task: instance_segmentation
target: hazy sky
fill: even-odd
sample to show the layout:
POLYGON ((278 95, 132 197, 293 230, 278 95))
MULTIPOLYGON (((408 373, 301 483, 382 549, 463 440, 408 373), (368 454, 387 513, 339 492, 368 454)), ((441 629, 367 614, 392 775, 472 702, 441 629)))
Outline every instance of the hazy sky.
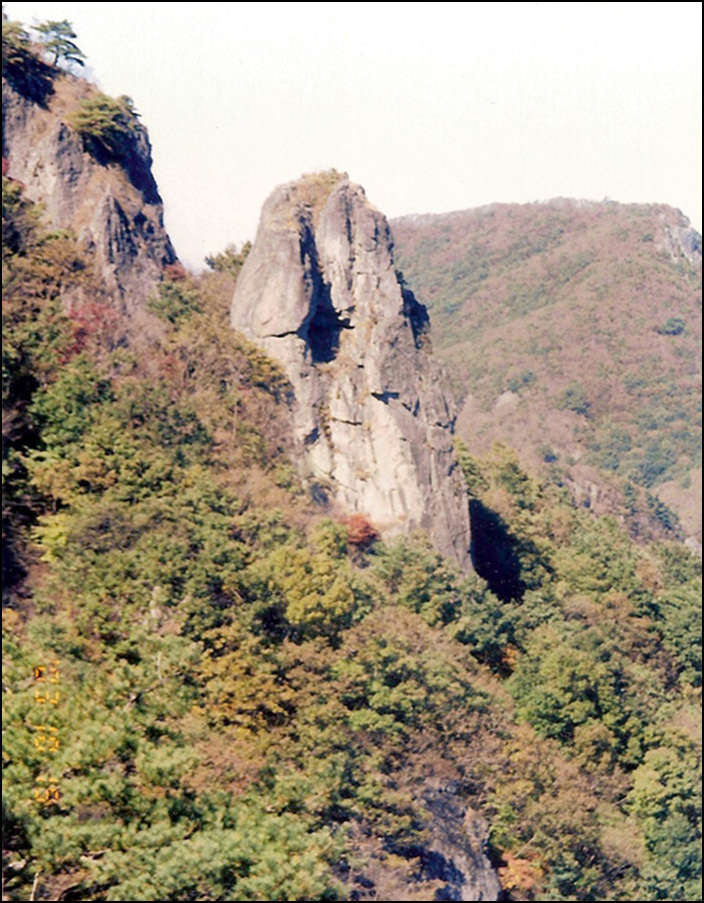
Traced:
POLYGON ((165 204, 167 226, 181 259, 198 267, 205 255, 254 236, 261 205, 274 186, 318 169, 336 168, 364 186, 371 201, 390 217, 410 213, 445 212, 500 201, 530 202, 559 196, 667 203, 680 208, 701 232, 701 61, 702 9, 700 3, 426 3, 288 3, 10 2, 4 6, 10 17, 28 23, 50 19, 70 19, 90 66, 90 75, 106 93, 131 95, 151 134, 155 173, 165 204))

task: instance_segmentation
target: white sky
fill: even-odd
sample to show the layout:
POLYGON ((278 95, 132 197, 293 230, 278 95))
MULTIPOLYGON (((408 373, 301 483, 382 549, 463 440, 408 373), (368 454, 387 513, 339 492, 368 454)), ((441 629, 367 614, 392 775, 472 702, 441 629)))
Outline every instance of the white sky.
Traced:
POLYGON ((181 259, 198 268, 205 255, 254 237, 261 206, 274 186, 319 169, 336 168, 364 186, 371 201, 390 217, 411 213, 438 213, 496 202, 527 202, 560 196, 668 203, 681 209, 702 231, 701 80, 702 7, 699 2, 606 3, 252 2, 153 3, 149 2, 10 2, 4 5, 9 17, 30 24, 48 19, 70 19, 95 79, 107 94, 132 96, 152 139, 155 173, 165 204, 166 224, 181 259))

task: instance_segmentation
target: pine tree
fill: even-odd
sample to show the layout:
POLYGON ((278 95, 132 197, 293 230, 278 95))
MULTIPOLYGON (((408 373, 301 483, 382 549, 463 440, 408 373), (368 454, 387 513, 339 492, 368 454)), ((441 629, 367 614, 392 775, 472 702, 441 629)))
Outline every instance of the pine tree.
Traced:
POLYGON ((77 36, 68 20, 49 20, 40 24, 36 29, 41 41, 48 53, 53 54, 53 66, 58 65, 59 60, 84 66, 85 55, 75 43, 74 40, 77 36))

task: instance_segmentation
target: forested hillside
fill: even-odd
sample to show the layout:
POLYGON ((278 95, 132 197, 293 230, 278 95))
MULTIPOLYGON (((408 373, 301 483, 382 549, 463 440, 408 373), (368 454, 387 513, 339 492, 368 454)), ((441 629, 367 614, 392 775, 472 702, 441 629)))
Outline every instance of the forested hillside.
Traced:
POLYGON ((470 507, 476 572, 465 578, 435 552, 422 532, 385 544, 371 522, 321 505, 298 476, 291 439, 291 387, 280 369, 229 325, 228 309, 246 249, 213 254, 202 276, 168 264, 143 313, 141 341, 132 341, 125 307, 115 303, 85 247, 70 232, 50 229, 17 181, 3 179, 3 897, 8 900, 413 900, 446 899, 569 900, 701 900, 701 561, 678 541, 634 542, 620 521, 579 509, 559 482, 530 475, 505 445, 483 456, 458 446, 470 507))
POLYGON ((518 448, 523 463, 571 482, 579 500, 627 517, 637 495, 663 525, 701 542, 701 239, 680 212, 662 205, 629 205, 558 200, 526 205, 498 205, 453 214, 404 218, 393 223, 397 259, 410 287, 431 312, 435 353, 446 363, 463 404, 457 431, 473 451, 487 451, 496 440, 518 448))
POLYGON ((480 577, 463 582, 418 538, 383 547, 367 524, 322 519, 301 494, 286 451, 286 384, 268 362, 224 325, 233 277, 223 272, 165 280, 152 305, 164 323, 164 337, 143 356, 110 345, 112 312, 104 306, 62 314, 61 294, 76 277, 90 279, 90 268, 71 238, 43 232, 17 186, 5 184, 4 480, 6 723, 5 747, 6 893, 23 900, 36 879, 39 899, 346 899, 354 887, 360 898, 391 899, 410 881, 422 897, 443 882, 424 873, 424 843, 433 829, 424 795, 440 785, 489 821, 490 850, 513 899, 697 899, 700 579, 698 562, 677 544, 636 548, 614 522, 578 513, 560 492, 525 475, 507 450, 485 460, 465 456, 480 577))

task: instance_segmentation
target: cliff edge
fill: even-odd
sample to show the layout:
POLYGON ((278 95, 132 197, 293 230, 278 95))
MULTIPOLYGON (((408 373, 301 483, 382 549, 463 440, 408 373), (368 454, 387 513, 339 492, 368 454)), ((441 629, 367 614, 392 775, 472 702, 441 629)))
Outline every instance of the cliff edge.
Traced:
POLYGON ((112 101, 87 82, 28 55, 20 68, 6 67, 2 88, 3 174, 23 184, 26 197, 42 205, 46 220, 53 228, 71 230, 92 256, 97 272, 117 308, 132 318, 141 311, 166 266, 178 260, 163 224, 163 207, 151 169, 151 149, 146 128, 139 122, 130 105, 125 104, 124 123, 107 123, 119 129, 120 147, 102 144, 76 128, 76 114, 102 116, 100 102, 112 104, 107 113, 119 109, 119 101, 112 101))

